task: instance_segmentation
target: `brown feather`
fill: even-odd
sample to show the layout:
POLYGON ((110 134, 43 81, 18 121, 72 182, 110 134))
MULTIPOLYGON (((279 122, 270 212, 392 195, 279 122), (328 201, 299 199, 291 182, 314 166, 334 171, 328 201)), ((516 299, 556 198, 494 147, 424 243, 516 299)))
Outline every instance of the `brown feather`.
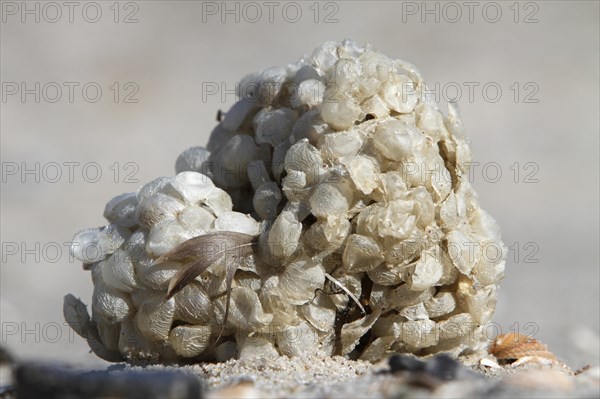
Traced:
POLYGON ((213 261, 213 258, 202 258, 187 264, 177 272, 175 276, 170 280, 167 292, 167 300, 169 299, 189 284, 198 276, 208 269, 212 265, 216 263, 224 257, 222 257, 213 261))
POLYGON ((236 245, 241 245, 255 241, 255 237, 242 233, 226 231, 210 233, 192 238, 182 243, 167 253, 154 260, 153 265, 171 261, 179 262, 184 261, 192 261, 200 257, 205 257, 218 258, 223 250, 234 249, 236 245))
POLYGON ((250 255, 254 252, 257 241, 255 236, 234 232, 216 232, 193 238, 182 243, 173 250, 157 259, 154 264, 170 261, 187 261, 188 263, 171 279, 167 294, 167 299, 172 297, 212 265, 220 261, 226 260, 226 276, 228 303, 233 278, 242 258, 250 255))

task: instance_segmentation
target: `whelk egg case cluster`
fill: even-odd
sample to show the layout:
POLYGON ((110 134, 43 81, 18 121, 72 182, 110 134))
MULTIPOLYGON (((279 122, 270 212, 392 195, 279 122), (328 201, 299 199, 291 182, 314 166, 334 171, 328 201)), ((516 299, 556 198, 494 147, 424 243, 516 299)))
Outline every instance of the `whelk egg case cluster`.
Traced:
POLYGON ((104 211, 108 226, 83 230, 75 236, 71 252, 91 273, 94 286, 90 317, 83 303, 69 294, 65 299, 65 318, 99 356, 112 361, 185 361, 222 360, 233 357, 319 354, 338 355, 375 361, 393 352, 427 355, 445 351, 456 355, 476 352, 486 346, 485 326, 494 312, 498 282, 503 278, 505 251, 496 222, 481 208, 466 175, 471 154, 457 110, 451 103, 447 117, 420 94, 426 85, 415 67, 349 41, 324 43, 296 63, 248 75, 238 84, 239 98, 212 133, 206 147, 191 147, 176 159, 176 176, 157 178, 136 191, 110 199, 104 211), (209 251, 235 254, 221 257, 168 298, 167 292, 179 273, 195 260, 161 261, 191 238, 235 231, 256 238, 252 252, 227 248, 227 239, 197 249, 195 258, 201 258, 209 251), (227 270, 235 271, 230 286, 226 283, 227 270))

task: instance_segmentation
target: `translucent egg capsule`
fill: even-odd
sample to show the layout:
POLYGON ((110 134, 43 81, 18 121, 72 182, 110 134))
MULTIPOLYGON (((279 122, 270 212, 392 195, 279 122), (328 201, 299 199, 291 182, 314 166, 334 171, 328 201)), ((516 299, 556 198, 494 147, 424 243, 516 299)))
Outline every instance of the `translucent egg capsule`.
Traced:
POLYGON ((436 142, 447 136, 447 132, 445 131, 444 120, 443 116, 436 106, 430 103, 422 103, 416 107, 416 123, 418 128, 423 132, 433 138, 436 142))
POLYGON ((211 194, 215 187, 211 179, 207 176, 196 172, 186 171, 178 174, 173 178, 172 185, 177 194, 181 197, 186 204, 197 204, 206 200, 211 194))
POLYGON ((214 229, 217 231, 230 231, 242 233, 250 235, 258 235, 260 227, 258 222, 250 216, 242 213, 229 211, 231 212, 223 212, 214 222, 214 229))
POLYGON ((100 228, 92 228, 83 230, 79 232, 74 236, 70 249, 71 255, 80 261, 85 264, 91 264, 102 260, 112 253, 123 244, 130 234, 128 230, 123 227, 113 224, 100 228))
POLYGON ((262 184, 256 189, 253 199, 253 206, 259 217, 265 220, 274 219, 277 215, 277 208, 282 199, 282 193, 277 183, 269 181, 262 184))
POLYGON ((295 170, 290 170, 287 174, 282 181, 283 191, 286 197, 289 201, 296 202, 307 202, 310 195, 310 188, 308 187, 306 174, 304 172, 295 170))
POLYGON ((169 343, 174 350, 179 356, 186 357, 194 357, 199 355, 207 349, 209 345, 211 333, 211 328, 208 326, 203 326, 197 325, 193 326, 185 325, 181 325, 173 328, 169 334, 169 343))
POLYGON ((141 225, 145 227, 150 227, 161 222, 174 219, 178 216, 178 213, 184 211, 185 205, 182 201, 167 195, 161 193, 157 193, 143 199, 138 206, 138 213, 137 217, 141 225))
POLYGON ((290 147, 285 157, 285 169, 288 173, 291 171, 296 171, 303 172, 306 176, 307 183, 310 184, 318 180, 322 173, 321 164, 322 166, 322 159, 319 151, 306 140, 298 142, 290 147))
POLYGON ((126 292, 131 292, 138 286, 132 261, 132 255, 123 249, 119 248, 102 264, 102 277, 105 283, 113 288, 126 292))
POLYGON ((371 194, 378 186, 379 172, 379 166, 375 160, 367 156, 358 155, 343 161, 343 163, 347 168, 349 175, 357 189, 364 194, 367 195, 371 194))
POLYGON ((274 291, 292 305, 302 305, 310 301, 314 298, 314 294, 315 290, 322 288, 325 281, 325 274, 322 266, 314 261, 306 259, 302 259, 294 261, 287 266, 280 276, 278 286, 274 291))
POLYGON ((457 291, 456 295, 458 304, 472 316, 475 322, 482 324, 489 322, 493 314, 496 303, 496 286, 493 285, 484 287, 476 285, 472 280, 465 276, 460 276, 458 283, 457 291))
POLYGON ((323 160, 329 163, 335 163, 345 157, 355 157, 361 149, 364 143, 364 139, 360 132, 355 129, 339 132, 333 132, 324 134, 320 137, 318 146, 319 146, 323 160))
POLYGON ((417 104, 419 95, 417 91, 417 86, 409 77, 402 75, 396 75, 394 79, 383 84, 380 93, 381 96, 388 105, 390 109, 400 113, 408 113, 414 110, 414 109, 417 104))
POLYGON ((243 186, 249 181, 246 172, 248 163, 258 158, 259 154, 259 147, 255 144, 254 139, 249 135, 243 134, 239 134, 234 136, 221 148, 219 152, 211 156, 209 161, 213 163, 212 172, 215 183, 224 188, 238 188, 243 186))
POLYGON ((215 188, 203 202, 203 206, 212 212, 216 217, 220 216, 223 212, 231 211, 233 207, 232 200, 227 192, 219 188, 215 188))
POLYGON ((173 297, 175 302, 174 319, 183 321, 188 323, 195 324, 210 325, 213 321, 213 303, 206 292, 196 282, 185 287, 173 297))
POLYGON ((477 263, 472 270, 472 278, 478 283, 485 286, 496 284, 504 277, 505 265, 505 260, 507 249, 500 241, 490 241, 486 240, 478 243, 478 245, 481 249, 481 255, 477 263))
POLYGON ((251 98, 243 98, 237 102, 228 110, 226 114, 222 124, 222 128, 232 132, 236 131, 253 112, 255 112, 257 105, 256 101, 251 98))
POLYGON ((459 340, 463 338, 468 338, 476 326, 471 315, 468 313, 460 313, 451 316, 447 319, 439 322, 438 325, 440 342, 444 341, 456 343, 459 340))
POLYGON ((369 278, 376 284, 383 286, 388 286, 397 285, 406 281, 406 265, 395 265, 383 263, 379 266, 371 270, 367 271, 369 278))
POLYGON ((406 307, 400 310, 399 314, 405 318, 410 321, 425 320, 429 319, 429 316, 425 307, 423 303, 418 303, 418 304, 406 307))
POLYGON ((311 247, 320 251, 324 251, 330 249, 340 248, 350 233, 351 231, 351 223, 344 217, 332 216, 314 222, 306 232, 302 240, 311 246, 311 247))
POLYGON ((260 72, 249 74, 242 79, 239 85, 236 86, 236 90, 239 97, 246 99, 259 106, 268 106, 276 99, 280 92, 287 77, 287 72, 285 68, 279 67, 273 67, 260 72))
MULTIPOLYGON (((383 118, 389 115, 390 111, 388 105, 379 95, 375 94, 375 95, 368 97, 361 105, 367 115, 376 118, 383 118)), ((376 87, 378 89, 379 87, 379 83, 376 87)))
POLYGON ((456 307, 456 300, 451 292, 440 292, 430 299, 424 303, 425 308, 430 318, 436 318, 453 312, 456 307))
POLYGON ((327 123, 325 123, 321 117, 319 109, 313 109, 306 112, 297 120, 292 129, 290 137, 290 142, 293 144, 304 139, 308 139, 310 144, 316 145, 322 135, 331 131, 327 123))
POLYGON ((325 183, 317 186, 310 197, 310 202, 311 212, 316 216, 320 218, 325 218, 330 215, 344 215, 349 209, 352 202, 352 198, 348 198, 347 194, 343 192, 338 185, 325 183))
POLYGON ((375 362, 381 359, 386 357, 392 353, 391 348, 392 345, 396 339, 395 337, 387 336, 385 337, 379 337, 374 340, 365 350, 361 355, 359 359, 364 361, 375 362))
POLYGON ((150 230, 146 247, 147 252, 153 257, 157 257, 170 251, 180 244, 194 236, 193 232, 187 229, 177 220, 167 220, 153 226, 150 230))
POLYGON ((318 351, 318 334, 306 321, 302 320, 297 325, 289 325, 284 328, 284 330, 276 334, 277 340, 277 346, 281 354, 292 357, 314 354, 318 351))
POLYGON ((161 357, 156 347, 156 345, 146 338, 139 330, 132 319, 124 321, 121 325, 121 330, 118 344, 119 350, 127 360, 135 362, 138 361, 156 361, 161 357))
POLYGON ((481 249, 476 240, 471 237, 460 230, 452 230, 447 235, 447 239, 448 253, 455 267, 464 275, 470 275, 473 268, 479 261, 481 254, 481 249))
POLYGON ((164 293, 158 292, 146 291, 144 299, 134 318, 136 326, 139 330, 141 334, 151 341, 167 341, 169 337, 175 309, 175 302, 173 298, 165 301, 164 293))
POLYGON ((407 321, 401 324, 400 340, 415 348, 424 348, 437 345, 439 341, 439 336, 436 331, 436 322, 426 319, 424 320, 407 321))
POLYGON ((323 101, 321 105, 321 116, 325 122, 329 124, 333 128, 337 130, 345 130, 351 127, 360 118, 362 111, 359 105, 351 98, 338 92, 336 88, 330 87, 325 90, 323 101))
POLYGON ((409 237, 415 228, 417 219, 413 212, 415 202, 403 200, 396 200, 386 204, 376 203, 368 207, 359 214, 357 221, 357 233, 368 236, 375 239, 386 237, 392 237, 398 239, 404 239, 409 237))
POLYGON ((285 108, 280 108, 271 110, 265 109, 258 113, 254 118, 255 140, 257 144, 267 143, 274 147, 282 141, 287 140, 297 119, 297 114, 292 110, 285 108))
POLYGON ((209 210, 201 206, 188 206, 180 212, 177 218, 180 223, 186 230, 190 231, 193 236, 198 236, 212 229, 216 218, 209 210))
POLYGON ((341 335, 341 355, 348 355, 356 346, 361 338, 373 325, 377 320, 381 312, 376 311, 353 322, 345 324, 342 328, 341 335))
MULTIPOLYGON (((248 331, 257 331, 271 322, 273 318, 273 314, 265 312, 257 294, 254 290, 246 287, 237 287, 232 289, 231 294, 231 299, 228 318, 228 322, 237 329, 248 331)), ((224 315, 226 310, 226 298, 220 298, 214 303, 220 314, 224 315)))
POLYGON ((240 331, 235 334, 237 344, 239 348, 239 353, 238 358, 241 360, 254 358, 258 357, 267 359, 270 358, 275 358, 279 356, 279 352, 275 347, 275 337, 271 334, 263 334, 244 331, 240 331))
POLYGON ((135 226, 138 222, 136 212, 136 208, 138 204, 137 195, 136 193, 126 193, 115 197, 107 203, 103 215, 108 221, 125 227, 130 227, 135 226))
POLYGON ((343 258, 344 266, 352 273, 373 270, 383 262, 384 258, 378 243, 370 237, 354 234, 349 236, 348 240, 345 246, 343 258))
POLYGON ((323 332, 330 331, 333 329, 336 316, 336 308, 334 303, 330 297, 319 290, 315 295, 314 299, 301 307, 301 313, 306 320, 316 329, 323 332))
POLYGON ((298 249, 299 241, 302 231, 302 225, 297 219, 293 213, 288 211, 289 212, 282 212, 275 221, 268 234, 268 243, 270 255, 276 258, 288 258, 298 249))
POLYGON ((121 325, 117 323, 109 323, 101 319, 96 322, 96 324, 98 335, 106 349, 110 351, 118 351, 119 347, 118 345, 121 329, 121 325))
POLYGON ((420 291, 411 290, 408 284, 402 284, 396 288, 384 288, 383 305, 386 309, 391 309, 395 308, 397 309, 417 304, 423 302, 432 297, 435 291, 433 287, 420 291))
POLYGON ((407 282, 410 289, 416 291, 422 291, 434 286, 443 275, 443 267, 439 259, 439 255, 432 251, 433 252, 426 252, 422 254, 420 259, 412 266, 410 266, 407 274, 409 278, 407 282))
POLYGON ((275 181, 280 182, 283 173, 285 169, 285 160, 287 156, 288 150, 290 149, 291 145, 290 141, 283 141, 276 146, 273 151, 272 158, 272 171, 273 177, 275 181))
POLYGON ((130 297, 125 293, 112 288, 101 282, 97 282, 94 287, 92 306, 92 314, 94 318, 98 317, 103 319, 110 323, 118 323, 131 316, 134 311, 130 297))
POLYGON ((136 274, 139 281, 143 286, 154 290, 166 290, 170 282, 182 267, 181 264, 174 262, 168 262, 157 264, 153 264, 153 259, 149 257, 146 259, 142 260, 136 264, 136 274))
POLYGON ((249 181, 253 189, 256 190, 264 183, 271 181, 270 176, 264 161, 262 160, 256 160, 249 163, 247 169, 247 173, 249 181))
POLYGON ((320 104, 323 100, 323 98, 326 88, 325 84, 321 81, 317 79, 307 79, 297 85, 293 86, 290 102, 292 107, 296 108, 304 106, 309 107, 314 107, 320 104))
POLYGON ((204 162, 208 160, 210 156, 210 151, 203 147, 198 146, 189 148, 181 153, 178 157, 176 161, 175 166, 176 173, 180 173, 186 171, 190 171, 194 172, 205 173, 205 167, 203 166, 204 162))
POLYGON ((396 161, 401 161, 411 155, 413 143, 413 137, 420 133, 414 131, 415 128, 393 119, 389 119, 379 125, 373 139, 374 144, 376 149, 380 151, 382 155, 391 160, 396 161))
POLYGON ((311 63, 319 70, 324 72, 328 72, 332 68, 339 57, 338 52, 338 43, 334 41, 327 41, 318 46, 313 52, 311 56, 311 63))

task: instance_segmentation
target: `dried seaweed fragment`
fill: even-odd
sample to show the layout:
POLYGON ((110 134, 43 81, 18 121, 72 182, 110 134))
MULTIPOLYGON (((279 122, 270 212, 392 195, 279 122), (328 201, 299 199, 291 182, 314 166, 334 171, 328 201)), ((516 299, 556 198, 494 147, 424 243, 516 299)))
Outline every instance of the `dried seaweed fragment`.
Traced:
POLYGON ((534 356, 544 358, 552 362, 558 362, 558 360, 554 354, 548 350, 547 346, 539 341, 523 334, 515 333, 508 333, 498 337, 492 345, 489 351, 492 354, 499 360, 510 361, 511 363, 520 359, 534 356))

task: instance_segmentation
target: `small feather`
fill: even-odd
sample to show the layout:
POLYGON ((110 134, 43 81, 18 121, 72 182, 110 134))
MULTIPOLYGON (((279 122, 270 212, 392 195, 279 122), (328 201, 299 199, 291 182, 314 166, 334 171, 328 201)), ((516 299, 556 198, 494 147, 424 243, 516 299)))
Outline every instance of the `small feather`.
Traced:
POLYGON ((223 257, 216 259, 216 260, 209 256, 208 257, 202 258, 187 264, 175 274, 175 276, 170 280, 167 292, 167 300, 171 298, 194 280, 198 276, 208 269, 212 265, 220 261, 223 257))
POLYGON ((239 258, 235 255, 230 255, 226 257, 226 291, 227 295, 226 300, 226 306, 223 323, 218 338, 217 336, 217 341, 219 340, 225 328, 227 322, 229 311, 232 286, 233 279, 235 272, 239 266, 240 262, 239 258))
MULTIPOLYGON (((255 236, 234 232, 219 232, 204 235, 193 238, 182 243, 173 250, 157 259, 154 263, 156 264, 168 261, 187 261, 188 263, 174 276, 169 285, 167 299, 170 298, 190 283, 199 275, 205 271, 212 265, 222 260, 226 256, 234 258, 233 266, 227 268, 227 279, 233 279, 233 275, 239 266, 241 259, 252 254, 254 250, 257 241, 255 236), (231 267, 234 271, 229 271, 231 267)), ((228 291, 230 290, 231 282, 229 282, 228 291)))
POLYGON ((217 339, 219 340, 226 325, 228 317, 233 279, 236 271, 241 264, 242 259, 254 253, 257 243, 257 237, 237 232, 217 232, 193 238, 181 244, 172 251, 155 260, 154 264, 170 261, 185 261, 189 262, 170 280, 166 298, 168 300, 190 283, 199 275, 205 271, 213 264, 225 261, 226 297, 226 309, 221 330, 217 339))
POLYGON ((179 245, 172 250, 154 260, 153 265, 159 264, 169 261, 179 262, 186 261, 191 261, 199 257, 218 257, 223 250, 235 249, 235 245, 242 245, 252 241, 256 238, 253 236, 237 232, 223 231, 206 234, 189 239, 179 245))

